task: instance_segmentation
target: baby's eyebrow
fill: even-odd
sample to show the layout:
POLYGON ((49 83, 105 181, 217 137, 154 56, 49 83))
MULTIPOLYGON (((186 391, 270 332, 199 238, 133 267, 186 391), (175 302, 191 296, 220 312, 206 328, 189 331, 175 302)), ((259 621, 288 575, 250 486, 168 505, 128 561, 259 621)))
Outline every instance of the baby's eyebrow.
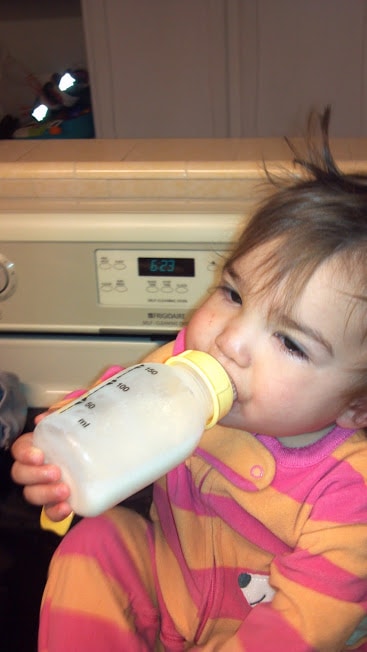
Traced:
POLYGON ((276 317, 282 326, 295 330, 306 335, 325 348, 332 358, 334 356, 334 352, 333 348, 331 344, 327 339, 323 337, 322 333, 316 329, 314 329, 301 322, 299 322, 288 315, 275 311, 276 317))
MULTIPOLYGON (((282 311, 280 307, 271 306, 270 311, 270 315, 280 326, 300 332, 313 340, 319 344, 328 352, 331 357, 334 357, 334 351, 330 342, 323 336, 321 332, 299 321, 282 311)), ((240 274, 238 274, 232 265, 229 265, 223 269, 238 285, 244 285, 244 280, 240 274)))
POLYGON ((224 267, 223 272, 225 274, 226 274, 231 277, 232 280, 237 283, 242 284, 244 283, 244 280, 241 275, 237 273, 232 265, 228 265, 224 267))

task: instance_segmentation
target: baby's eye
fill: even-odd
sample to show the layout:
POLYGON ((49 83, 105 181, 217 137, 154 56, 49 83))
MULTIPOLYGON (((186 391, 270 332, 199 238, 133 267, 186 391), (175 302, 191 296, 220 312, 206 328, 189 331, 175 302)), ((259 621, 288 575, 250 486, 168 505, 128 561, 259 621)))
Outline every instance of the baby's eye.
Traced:
POLYGON ((274 336, 281 342, 282 346, 289 355, 305 360, 308 360, 308 356, 306 354, 296 342, 291 338, 283 333, 277 332, 274 336))
POLYGON ((236 291, 231 288, 229 288, 228 291, 229 296, 232 302, 242 305, 242 300, 240 296, 236 291))
POLYGON ((241 297, 232 287, 225 285, 219 287, 219 288, 226 296, 230 301, 237 304, 242 305, 242 301, 241 297))

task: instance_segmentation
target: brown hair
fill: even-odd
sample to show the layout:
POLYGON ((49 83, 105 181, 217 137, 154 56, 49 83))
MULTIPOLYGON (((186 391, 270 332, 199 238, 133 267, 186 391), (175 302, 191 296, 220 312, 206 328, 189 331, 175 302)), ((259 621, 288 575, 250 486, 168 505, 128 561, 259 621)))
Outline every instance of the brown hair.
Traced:
MULTIPOLYGON (((266 243, 278 240, 278 246, 273 248, 271 256, 261 265, 260 276, 264 282, 261 289, 277 289, 282 281, 282 302, 289 309, 316 269, 327 260, 336 257, 347 274, 355 280, 356 293, 353 297, 367 302, 367 174, 344 174, 338 168, 330 152, 329 137, 330 106, 320 115, 310 114, 306 141, 308 154, 301 158, 287 140, 295 156, 294 161, 298 169, 296 174, 289 173, 281 178, 268 174, 268 178, 277 189, 256 211, 246 226, 239 240, 226 263, 226 268, 231 267, 237 259, 246 255, 266 243), (315 143, 314 134, 315 125, 320 128, 321 146, 315 143)), ((367 369, 363 369, 355 387, 351 388, 348 400, 367 393, 367 369)))

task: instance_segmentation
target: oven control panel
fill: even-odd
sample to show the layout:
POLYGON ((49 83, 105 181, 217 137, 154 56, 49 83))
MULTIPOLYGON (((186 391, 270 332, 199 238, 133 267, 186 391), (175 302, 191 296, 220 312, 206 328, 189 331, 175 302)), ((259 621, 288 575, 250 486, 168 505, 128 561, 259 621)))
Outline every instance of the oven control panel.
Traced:
POLYGON ((98 301, 101 306, 112 309, 122 308, 122 314, 129 315, 137 328, 155 331, 177 330, 187 322, 192 311, 201 301, 207 297, 219 280, 224 258, 223 252, 208 250, 151 249, 147 250, 117 249, 97 249, 95 253, 95 259, 98 301))
POLYGON ((223 264, 243 227, 245 215, 237 213, 203 212, 197 213, 189 211, 181 213, 159 212, 110 212, 50 213, 37 211, 36 213, 2 213, 0 251, 0 332, 17 333, 92 335, 97 334, 108 337, 148 337, 152 339, 173 335, 188 322, 193 312, 210 294, 219 281, 223 264))
POLYGON ((224 256, 216 252, 205 251, 159 250, 139 250, 100 249, 95 251, 96 274, 99 303, 105 306, 148 308, 151 312, 192 308, 209 291, 218 278, 224 256))
POLYGON ((192 313, 218 283, 228 248, 225 244, 201 244, 191 245, 176 243, 172 248, 165 243, 156 245, 102 242, 10 242, 1 244, 0 259, 0 331, 17 332, 99 334, 116 336, 128 334, 158 336, 178 332, 188 321, 192 313))

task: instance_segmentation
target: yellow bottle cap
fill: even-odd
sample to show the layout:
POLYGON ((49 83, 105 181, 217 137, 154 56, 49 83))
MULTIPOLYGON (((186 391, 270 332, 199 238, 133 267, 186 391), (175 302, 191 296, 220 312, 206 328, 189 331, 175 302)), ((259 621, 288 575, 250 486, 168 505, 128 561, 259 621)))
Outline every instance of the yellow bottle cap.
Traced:
POLYGON ((72 512, 65 518, 61 521, 57 522, 56 521, 52 521, 48 517, 45 511, 44 506, 41 512, 40 521, 40 525, 42 529, 52 531, 60 536, 64 536, 69 529, 71 525, 72 521, 74 517, 74 513, 72 512))
POLYGON ((235 394, 231 380, 227 373, 219 362, 209 354, 200 351, 188 350, 167 359, 165 363, 171 366, 182 363, 192 368, 203 380, 211 395, 213 406, 213 412, 206 425, 206 429, 213 427, 220 419, 228 413, 232 406, 235 396, 235 394))

